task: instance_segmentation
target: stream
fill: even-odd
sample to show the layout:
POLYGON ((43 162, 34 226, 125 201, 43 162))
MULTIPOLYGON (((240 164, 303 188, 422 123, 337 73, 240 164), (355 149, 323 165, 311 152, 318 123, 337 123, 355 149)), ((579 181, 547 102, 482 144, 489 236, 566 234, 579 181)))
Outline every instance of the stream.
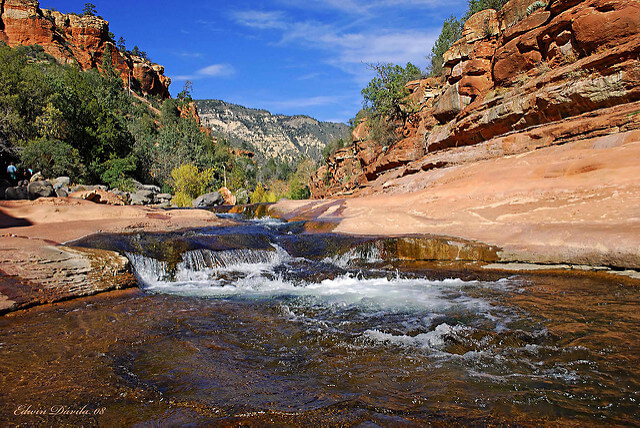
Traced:
POLYGON ((292 426, 553 425, 636 425, 640 419, 640 289, 598 275, 511 275, 423 266, 392 258, 374 238, 305 233, 303 224, 270 219, 246 220, 236 217, 237 227, 216 227, 162 234, 93 235, 73 245, 117 250, 128 257, 141 285, 140 290, 127 290, 19 312, 0 318, 0 425, 97 425, 106 426, 261 425, 292 426))

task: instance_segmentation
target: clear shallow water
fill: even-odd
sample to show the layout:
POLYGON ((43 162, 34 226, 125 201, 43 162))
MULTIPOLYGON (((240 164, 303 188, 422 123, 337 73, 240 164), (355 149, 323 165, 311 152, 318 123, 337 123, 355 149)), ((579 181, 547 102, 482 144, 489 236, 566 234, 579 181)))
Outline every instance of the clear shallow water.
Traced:
POLYGON ((187 423, 305 425, 318 426, 372 424, 383 426, 438 424, 600 425, 605 424, 634 425, 640 416, 640 292, 635 288, 592 277, 531 277, 481 278, 465 272, 411 271, 382 257, 374 248, 341 242, 342 237, 301 235, 295 225, 287 225, 272 220, 223 229, 209 229, 177 235, 95 238, 91 245, 117 247, 128 254, 145 292, 119 294, 40 309, 1 319, 0 352, 2 385, 13 385, 0 391, 1 421, 16 423, 174 424, 187 423), (54 404, 102 406, 106 412, 97 416, 13 416, 19 402, 48 407, 54 404))

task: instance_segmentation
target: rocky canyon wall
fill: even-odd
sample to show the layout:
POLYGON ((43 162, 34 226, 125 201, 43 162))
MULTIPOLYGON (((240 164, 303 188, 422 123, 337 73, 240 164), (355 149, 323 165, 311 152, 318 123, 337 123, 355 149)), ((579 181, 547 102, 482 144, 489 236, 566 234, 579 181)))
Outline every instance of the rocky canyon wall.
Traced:
POLYGON ((100 68, 106 47, 111 54, 113 66, 119 70, 126 85, 131 80, 132 88, 146 95, 153 95, 168 99, 171 80, 164 73, 164 67, 150 62, 127 52, 119 52, 109 33, 109 23, 100 17, 84 15, 66 14, 52 10, 40 9, 38 0, 0 0, 0 40, 11 46, 39 44, 49 54, 53 56, 61 63, 77 64, 83 69, 100 68))
POLYGON ((392 192, 390 180, 424 171, 524 153, 543 147, 584 139, 640 129, 640 2, 633 0, 553 0, 547 4, 530 0, 512 0, 500 11, 486 10, 473 15, 465 24, 462 37, 444 55, 444 77, 408 82, 410 113, 407 123, 397 123, 397 142, 385 147, 378 145, 369 135, 366 123, 361 123, 353 132, 351 145, 335 152, 311 179, 310 186, 314 198, 332 195, 363 195, 380 192, 392 192))

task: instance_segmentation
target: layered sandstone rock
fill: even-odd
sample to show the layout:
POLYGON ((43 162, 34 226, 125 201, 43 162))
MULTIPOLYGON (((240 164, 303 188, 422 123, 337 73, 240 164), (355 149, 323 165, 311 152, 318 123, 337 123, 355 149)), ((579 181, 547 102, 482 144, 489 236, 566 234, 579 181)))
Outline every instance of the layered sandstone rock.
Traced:
POLYGON ((640 19, 640 2, 628 0, 556 0, 544 7, 532 8, 533 0, 512 0, 499 11, 485 10, 471 17, 464 26, 463 35, 444 55, 444 74, 441 80, 432 78, 407 83, 409 102, 415 110, 405 123, 397 123, 398 141, 388 147, 381 147, 367 135, 365 122, 353 132, 353 144, 329 158, 325 167, 314 175, 310 187, 315 198, 339 194, 364 194, 395 191, 389 180, 427 170, 445 168, 482 159, 495 158, 592 137, 615 134, 640 128, 640 19))
POLYGON ((119 52, 110 36, 108 22, 100 17, 62 13, 57 11, 40 9, 38 0, 2 0, 0 11, 0 40, 12 46, 37 44, 43 47, 44 51, 52 55, 61 63, 77 64, 83 69, 100 68, 105 51, 110 52, 113 66, 120 71, 125 83, 147 95, 155 95, 168 99, 170 79, 164 75, 164 68, 129 53, 119 52))

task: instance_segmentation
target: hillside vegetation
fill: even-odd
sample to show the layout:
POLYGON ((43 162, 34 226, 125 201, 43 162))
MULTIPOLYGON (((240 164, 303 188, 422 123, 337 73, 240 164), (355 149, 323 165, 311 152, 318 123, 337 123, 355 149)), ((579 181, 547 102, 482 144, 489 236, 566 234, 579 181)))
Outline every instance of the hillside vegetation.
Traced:
POLYGON ((291 162, 305 156, 316 161, 321 160, 323 150, 331 141, 348 136, 348 126, 342 123, 322 122, 307 116, 300 115, 292 116, 273 114, 265 110, 247 108, 242 106, 218 100, 196 100, 198 112, 203 124, 230 141, 233 146, 254 151, 260 160, 277 159, 291 162))

